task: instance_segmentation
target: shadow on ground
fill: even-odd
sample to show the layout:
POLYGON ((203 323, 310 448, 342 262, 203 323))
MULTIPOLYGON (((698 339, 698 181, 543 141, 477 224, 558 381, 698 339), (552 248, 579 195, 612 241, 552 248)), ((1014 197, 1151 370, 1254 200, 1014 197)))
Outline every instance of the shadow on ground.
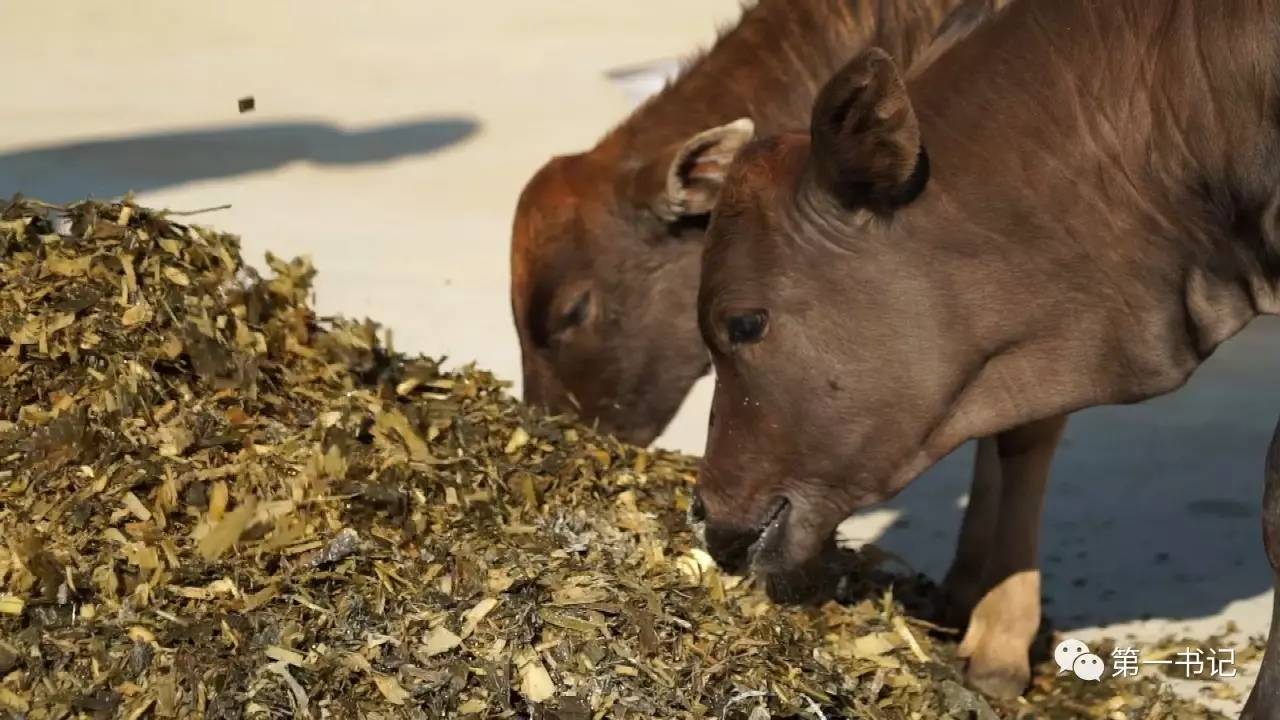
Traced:
POLYGON ((0 154, 0 195, 8 196, 18 192, 52 202, 66 202, 90 197, 113 198, 130 191, 141 193, 195 181, 239 176, 274 169, 297 161, 326 165, 355 165, 377 163, 434 152, 467 139, 478 129, 477 121, 463 117, 431 117, 351 131, 321 122, 249 123, 191 130, 80 141, 36 147, 0 154))
MULTIPOLYGON (((1280 320, 1269 318, 1257 321, 1216 353, 1187 386, 1175 393, 1138 405, 1089 409, 1073 416, 1053 467, 1041 546, 1046 614, 1058 628, 1106 625, 1149 618, 1192 619, 1220 613, 1232 602, 1259 595, 1271 589, 1271 573, 1262 547, 1260 515, 1265 455, 1280 412, 1280 320)), ((860 537, 907 559, 914 568, 940 579, 950 562, 971 472, 974 445, 968 444, 911 485, 889 505, 901 514, 884 534, 871 531, 860 537)))

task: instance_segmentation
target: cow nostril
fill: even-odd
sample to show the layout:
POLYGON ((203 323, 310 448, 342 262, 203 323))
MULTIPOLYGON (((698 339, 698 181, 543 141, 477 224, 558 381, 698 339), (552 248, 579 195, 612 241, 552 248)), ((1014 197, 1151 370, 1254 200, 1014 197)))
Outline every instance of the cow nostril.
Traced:
POLYGON ((701 523, 706 521, 706 508, 699 495, 695 491, 689 510, 689 519, 694 523, 701 523))
POLYGON ((747 570, 751 562, 752 547, 760 535, 759 530, 744 530, 739 528, 710 526, 705 530, 705 544, 708 552, 722 570, 730 574, 741 574, 747 570))

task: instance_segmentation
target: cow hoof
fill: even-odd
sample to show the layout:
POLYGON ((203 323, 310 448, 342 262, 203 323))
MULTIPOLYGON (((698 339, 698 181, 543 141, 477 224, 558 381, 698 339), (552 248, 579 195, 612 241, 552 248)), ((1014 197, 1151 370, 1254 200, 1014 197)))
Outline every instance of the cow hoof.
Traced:
POLYGON ((958 654, 967 660, 965 678, 968 685, 989 697, 999 699, 1014 699, 1024 692, 1030 682, 1030 666, 1027 643, 1020 640, 1015 636, 996 633, 990 626, 978 621, 970 624, 965 636, 958 649, 958 654))
POLYGON ((957 653, 968 660, 966 679, 970 685, 991 697, 1004 699, 1018 696, 1024 691, 1030 680, 1029 651, 1039 624, 1039 574, 1034 570, 1014 574, 994 586, 976 606, 957 653))
POLYGON ((1016 698, 1022 694, 1028 686, 1030 678, 1029 670, 1025 671, 1020 668, 997 667, 991 668, 984 668, 972 661, 966 671, 966 680, 969 685, 988 697, 997 699, 1008 700, 1016 698))

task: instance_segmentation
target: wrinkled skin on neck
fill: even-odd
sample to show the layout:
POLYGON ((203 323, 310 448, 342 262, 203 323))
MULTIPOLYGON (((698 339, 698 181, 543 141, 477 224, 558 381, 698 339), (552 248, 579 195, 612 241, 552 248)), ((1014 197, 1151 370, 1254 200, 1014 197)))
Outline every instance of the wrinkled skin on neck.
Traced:
POLYGON ((728 175, 710 225, 699 298, 699 323, 719 378, 699 490, 711 554, 729 567, 750 561, 776 583, 812 582, 839 522, 861 507, 887 499, 964 441, 1094 405, 1132 402, 1175 390, 1221 344, 1261 312, 1280 313, 1280 243, 1275 208, 1280 206, 1280 135, 1275 124, 1276 68, 1257 60, 1276 58, 1277 8, 1201 5, 1189 2, 1096 3, 1027 0, 957 45, 906 86, 883 53, 857 59, 826 86, 816 102, 811 132, 758 141, 743 150, 728 175), (1126 60, 1100 75, 1095 61, 1109 52, 1126 60))

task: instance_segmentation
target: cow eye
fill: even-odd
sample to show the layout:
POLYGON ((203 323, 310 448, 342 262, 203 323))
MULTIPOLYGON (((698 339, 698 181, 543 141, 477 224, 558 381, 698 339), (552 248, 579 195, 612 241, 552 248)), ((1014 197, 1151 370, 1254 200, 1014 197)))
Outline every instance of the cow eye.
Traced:
POLYGON ((591 296, 590 291, 584 291, 562 315, 558 324, 558 330, 561 331, 582 325, 585 321, 587 317, 591 300, 591 296))
POLYGON ((763 310, 754 310, 749 312, 736 315, 730 317, 727 324, 729 341, 731 345, 735 346, 753 343, 759 341, 767 328, 768 318, 767 312, 763 310))

